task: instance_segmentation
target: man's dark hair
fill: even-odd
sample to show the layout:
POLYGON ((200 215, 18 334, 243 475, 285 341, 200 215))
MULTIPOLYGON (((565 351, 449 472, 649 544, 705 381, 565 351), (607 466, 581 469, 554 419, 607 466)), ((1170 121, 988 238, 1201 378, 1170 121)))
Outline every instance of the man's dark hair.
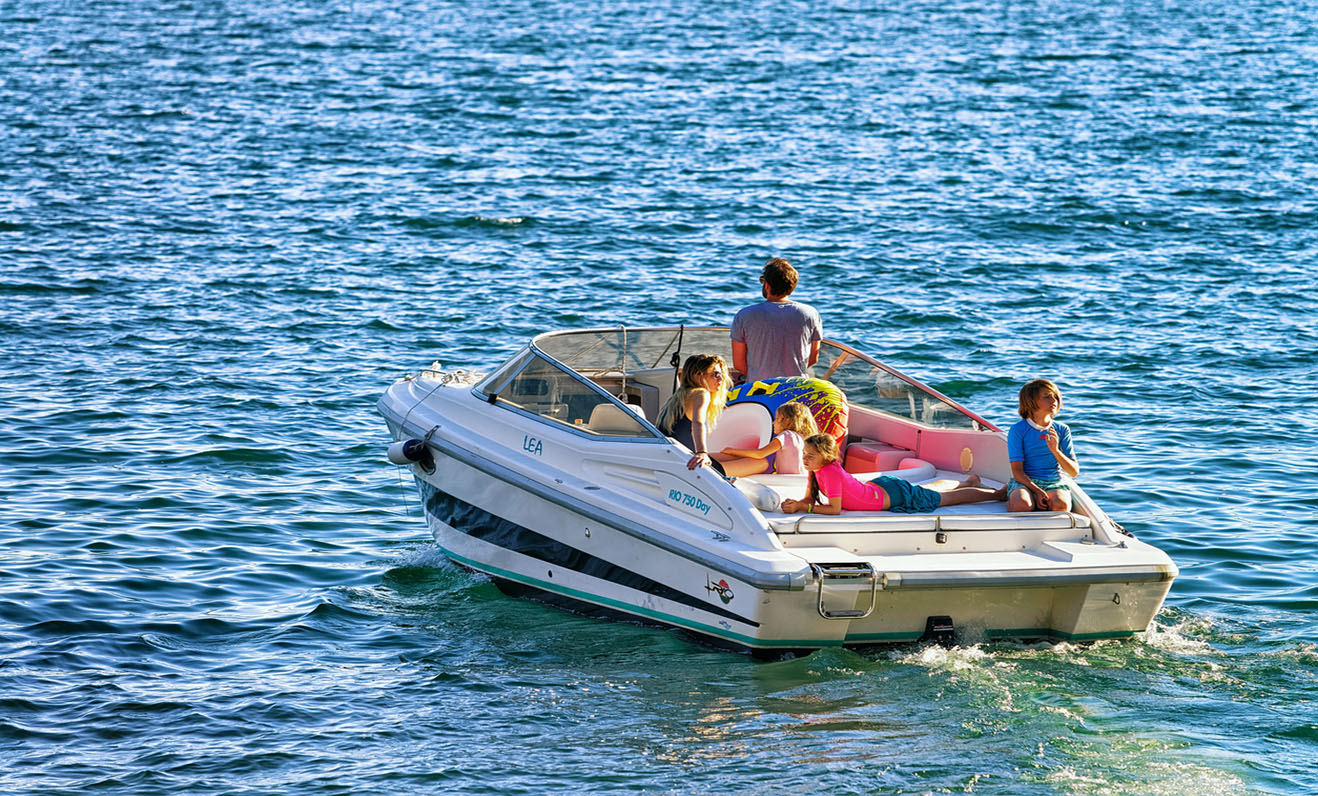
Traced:
POLYGON ((772 258, 764 267, 761 278, 765 283, 770 293, 775 296, 786 296, 792 293, 798 282, 798 273, 786 258, 772 258))

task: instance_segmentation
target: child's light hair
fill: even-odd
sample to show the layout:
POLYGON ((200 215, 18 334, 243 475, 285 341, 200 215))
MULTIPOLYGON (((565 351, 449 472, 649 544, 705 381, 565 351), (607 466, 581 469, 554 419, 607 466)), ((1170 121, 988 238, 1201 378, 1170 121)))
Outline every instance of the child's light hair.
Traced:
POLYGON ((776 419, 780 417, 787 421, 787 429, 795 432, 804 438, 818 434, 819 430, 814 419, 813 415, 807 406, 797 401, 788 401, 779 406, 775 414, 776 419))
POLYGON ((1018 411, 1021 418, 1031 418, 1037 409, 1039 397, 1046 392, 1050 392, 1056 397, 1059 407, 1061 402, 1061 393, 1057 386, 1049 379, 1037 378, 1026 383, 1021 389, 1019 395, 1019 406, 1018 411))
POLYGON ((819 433, 810 436, 804 440, 804 444, 813 447, 826 464, 837 460, 839 456, 839 451, 837 442, 831 435, 819 433))
MULTIPOLYGON (((837 442, 831 435, 818 433, 804 439, 804 445, 813 448, 826 465, 839 459, 839 451, 837 442)), ((819 494, 819 489, 815 471, 810 471, 807 486, 807 499, 812 504, 818 502, 819 494)))

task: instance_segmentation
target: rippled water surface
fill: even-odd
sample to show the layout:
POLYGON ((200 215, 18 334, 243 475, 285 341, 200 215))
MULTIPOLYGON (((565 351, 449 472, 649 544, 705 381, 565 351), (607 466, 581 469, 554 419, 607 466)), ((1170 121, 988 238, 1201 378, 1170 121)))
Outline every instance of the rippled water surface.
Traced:
POLYGON ((1314 365, 1318 352, 1318 5, 1302 1, 1069 3, 673 3, 71 2, 0 2, 0 770, 4 794, 657 793, 1318 794, 1318 441, 1314 365), (773 664, 701 648, 661 630, 594 621, 499 595, 487 581, 446 564, 427 536, 412 489, 382 457, 387 435, 372 405, 391 380, 429 364, 486 369, 535 332, 580 325, 723 323, 756 295, 758 266, 781 253, 801 267, 800 297, 820 307, 829 336, 873 352, 1005 425, 1022 381, 1047 374, 1062 384, 1087 489, 1132 531, 1171 553, 1183 571, 1153 629, 1129 643, 825 651, 773 664))

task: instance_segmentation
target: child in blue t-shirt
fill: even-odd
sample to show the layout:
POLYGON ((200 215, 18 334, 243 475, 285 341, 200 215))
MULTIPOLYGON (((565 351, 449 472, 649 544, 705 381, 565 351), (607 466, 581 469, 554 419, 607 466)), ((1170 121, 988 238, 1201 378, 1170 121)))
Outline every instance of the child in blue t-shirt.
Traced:
POLYGON ((1019 395, 1019 414, 1022 419, 1010 428, 1007 435, 1008 456, 1012 477, 1007 487, 1008 511, 1019 512, 1038 510, 1072 511, 1071 488, 1062 478, 1063 473, 1072 478, 1079 474, 1079 466, 1075 458, 1070 431, 1066 424, 1054 421, 1062 406, 1062 397, 1056 385, 1047 379, 1034 379, 1023 386, 1019 395))

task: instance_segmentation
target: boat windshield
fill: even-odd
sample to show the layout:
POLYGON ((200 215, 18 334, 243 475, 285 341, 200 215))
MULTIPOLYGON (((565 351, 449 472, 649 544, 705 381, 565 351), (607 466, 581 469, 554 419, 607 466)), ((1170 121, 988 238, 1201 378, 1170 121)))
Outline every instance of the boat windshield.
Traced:
MULTIPOLYGON (((638 373, 673 368, 675 352, 679 361, 694 353, 717 354, 732 364, 729 330, 725 327, 673 328, 616 328, 550 333, 537 337, 531 345, 574 371, 593 379, 626 379, 638 373)), ((844 392, 849 404, 907 419, 929 427, 998 430, 995 426, 951 400, 894 369, 847 346, 827 340, 821 345, 820 359, 809 375, 830 381, 844 392)))
POLYGON ((975 430, 998 430, 995 426, 946 397, 922 385, 897 371, 845 346, 826 341, 821 346, 819 361, 813 369, 816 377, 830 381, 842 390, 850 404, 861 405, 873 410, 911 420, 933 428, 955 428, 975 430))
POLYGON ((718 354, 731 363, 730 337, 727 328, 689 328, 637 329, 618 327, 607 329, 545 334, 535 339, 532 345, 575 371, 591 377, 673 367, 672 354, 680 351, 681 358, 696 353, 718 354))
POLYGON ((478 385, 475 390, 493 403, 530 415, 536 419, 564 426, 581 433, 614 438, 656 439, 660 437, 656 430, 639 419, 638 412, 620 404, 602 389, 556 363, 525 348, 478 385))

